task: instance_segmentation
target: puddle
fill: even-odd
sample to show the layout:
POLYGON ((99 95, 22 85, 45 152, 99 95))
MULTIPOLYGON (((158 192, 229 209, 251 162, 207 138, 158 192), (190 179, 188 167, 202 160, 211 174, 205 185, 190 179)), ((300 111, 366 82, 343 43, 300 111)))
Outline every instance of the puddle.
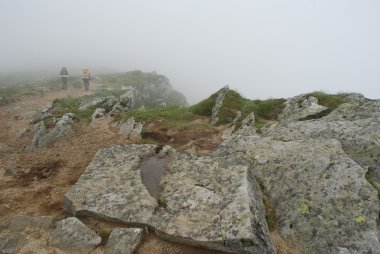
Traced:
POLYGON ((170 160, 168 157, 160 158, 157 156, 152 156, 154 157, 149 157, 143 160, 143 161, 140 167, 141 172, 142 176, 142 182, 148 190, 151 196, 157 199, 159 198, 163 189, 160 185, 160 181, 162 176, 166 174, 170 173, 166 166, 169 162, 170 160))

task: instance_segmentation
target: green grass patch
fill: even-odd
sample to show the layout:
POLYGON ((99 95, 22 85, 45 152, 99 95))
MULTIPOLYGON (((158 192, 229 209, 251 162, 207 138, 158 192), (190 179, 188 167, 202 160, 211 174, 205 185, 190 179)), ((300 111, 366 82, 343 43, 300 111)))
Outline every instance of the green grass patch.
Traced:
POLYGON ((317 98, 318 99, 318 103, 323 106, 328 107, 330 112, 334 110, 340 105, 346 102, 348 102, 347 101, 344 94, 328 94, 323 92, 317 91, 306 95, 309 96, 313 96, 317 98))
POLYGON ((116 121, 125 120, 131 117, 134 117, 136 121, 144 122, 148 123, 160 119, 164 119, 170 121, 188 121, 194 119, 194 114, 185 107, 175 106, 170 106, 170 107, 159 109, 152 109, 144 111, 135 109, 136 110, 131 110, 116 117, 115 119, 116 121))
POLYGON ((112 88, 115 89, 121 89, 122 86, 138 86, 151 85, 159 82, 164 79, 166 79, 166 77, 162 75, 160 75, 154 72, 144 72, 137 70, 135 71, 131 71, 123 73, 119 73, 109 74, 100 75, 102 82, 103 83, 107 84, 107 86, 112 88))
MULTIPOLYGON (((247 99, 242 97, 239 93, 231 89, 226 95, 222 106, 218 114, 219 120, 218 124, 224 124, 232 122, 235 118, 238 110, 242 112, 242 116, 237 123, 238 128, 240 126, 241 122, 249 113, 254 112, 256 120, 255 123, 256 127, 264 125, 267 121, 272 120, 277 120, 278 114, 283 110, 284 106, 285 99, 252 100, 247 99)), ((212 108, 214 105, 217 97, 217 93, 215 93, 208 98, 190 107, 190 111, 196 114, 204 116, 211 116, 212 112, 212 108)))
POLYGON ((53 102, 53 108, 52 112, 54 116, 59 117, 60 117, 66 113, 74 113, 78 119, 86 122, 90 122, 91 118, 92 115, 96 108, 97 107, 91 107, 83 111, 79 111, 80 98, 76 98, 68 96, 69 97, 59 99, 55 99, 53 102))

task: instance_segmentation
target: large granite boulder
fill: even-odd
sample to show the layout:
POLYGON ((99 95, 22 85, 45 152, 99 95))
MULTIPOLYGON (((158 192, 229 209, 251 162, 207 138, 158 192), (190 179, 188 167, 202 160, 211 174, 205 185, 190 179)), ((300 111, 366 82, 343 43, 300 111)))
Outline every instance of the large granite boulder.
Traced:
POLYGON ((359 249, 359 253, 375 253, 379 250, 378 227, 379 205, 377 191, 366 181, 365 176, 366 169, 360 166, 345 153, 339 141, 332 139, 311 139, 292 141, 282 141, 256 136, 237 136, 224 143, 213 153, 213 157, 227 164, 240 164, 249 166, 249 172, 260 182, 277 214, 277 221, 281 237, 290 242, 297 242, 305 252, 318 253, 338 253, 342 247, 352 252, 359 249))
POLYGON ((309 95, 300 95, 288 99, 285 103, 285 107, 283 111, 279 116, 279 121, 285 121, 289 122, 290 121, 305 120, 309 119, 318 118, 321 116, 325 115, 330 111, 327 107, 319 105, 317 98, 309 95))
POLYGON ((348 102, 343 104, 326 116, 319 116, 315 119, 296 121, 295 114, 283 119, 278 123, 272 123, 261 129, 262 136, 247 133, 243 135, 234 135, 229 139, 224 141, 211 156, 226 163, 246 165, 250 167, 250 171, 260 183, 277 215, 277 222, 281 237, 290 242, 297 242, 302 251, 314 253, 380 253, 378 217, 380 209, 378 195, 380 175, 380 116, 380 101, 367 100, 360 96, 348 96, 348 102))
POLYGON ((65 195, 64 208, 69 212, 75 215, 86 214, 92 214, 98 217, 111 218, 131 223, 146 224, 151 217, 158 204, 156 199, 151 196, 142 182, 141 175, 139 167, 143 157, 149 156, 155 154, 156 147, 152 145, 119 145, 99 150, 93 160, 81 176, 78 181, 65 195))
POLYGON ((65 209, 74 214, 89 215, 107 219, 137 224, 149 225, 155 229, 157 234, 163 238, 212 249, 228 251, 239 251, 243 253, 275 253, 274 247, 267 228, 261 193, 257 183, 250 175, 246 166, 221 164, 210 158, 199 158, 191 159, 187 156, 183 155, 172 158, 172 162, 167 163, 169 174, 164 175, 161 182, 162 192, 158 197, 148 192, 150 182, 144 184, 144 177, 138 168, 144 163, 144 158, 153 157, 159 148, 153 145, 119 145, 100 150, 79 180, 65 195, 65 209))

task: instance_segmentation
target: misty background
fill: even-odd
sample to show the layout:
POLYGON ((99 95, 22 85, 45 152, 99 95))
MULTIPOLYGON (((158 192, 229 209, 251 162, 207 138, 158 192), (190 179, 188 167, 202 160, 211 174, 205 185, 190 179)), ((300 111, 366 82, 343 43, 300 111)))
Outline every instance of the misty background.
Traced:
POLYGON ((317 90, 329 92, 359 92, 370 98, 380 98, 380 1, 376 0, 179 0, 130 0, 126 1, 76 0, 55 1, 43 0, 0 0, 0 75, 15 75, 19 72, 29 73, 35 72, 54 77, 65 65, 71 74, 79 74, 83 67, 88 67, 93 75, 110 72, 122 72, 132 70, 155 71, 168 77, 175 89, 185 94, 191 104, 205 98, 223 86, 228 85, 249 99, 276 97, 288 97, 317 90))

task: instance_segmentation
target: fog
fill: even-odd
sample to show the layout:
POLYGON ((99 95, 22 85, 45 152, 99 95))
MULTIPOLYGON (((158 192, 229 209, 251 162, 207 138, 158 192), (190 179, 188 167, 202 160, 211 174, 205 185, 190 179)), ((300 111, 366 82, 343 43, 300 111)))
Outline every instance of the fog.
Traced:
POLYGON ((380 98, 380 1, 376 0, 182 0, 130 0, 126 1, 76 0, 55 1, 41 0, 0 0, 0 75, 24 71, 46 71, 46 75, 54 75, 65 65, 71 73, 79 73, 82 67, 89 67, 94 76, 98 73, 126 71, 138 69, 145 71, 155 71, 168 77, 175 89, 185 94, 191 104, 206 97, 224 85, 228 85, 250 98, 287 97, 306 92, 321 90, 328 92, 359 92, 370 98, 380 98))

